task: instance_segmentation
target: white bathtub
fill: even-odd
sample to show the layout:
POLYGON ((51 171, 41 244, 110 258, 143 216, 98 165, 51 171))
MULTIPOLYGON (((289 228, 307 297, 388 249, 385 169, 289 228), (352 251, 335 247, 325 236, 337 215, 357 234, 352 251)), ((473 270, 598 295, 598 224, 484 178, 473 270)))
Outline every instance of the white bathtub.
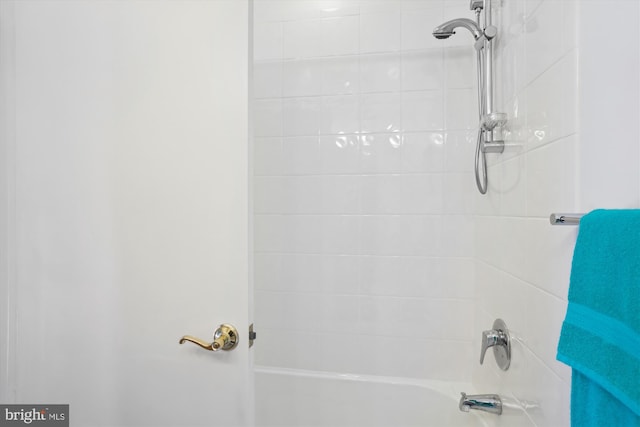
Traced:
POLYGON ((356 376, 281 369, 255 368, 256 398, 256 426, 327 426, 371 427, 375 426, 396 427, 414 426, 431 427, 445 427, 488 426, 476 412, 462 414, 457 407, 461 391, 472 392, 467 385, 434 381, 416 381, 394 378, 383 378, 372 376, 356 376))

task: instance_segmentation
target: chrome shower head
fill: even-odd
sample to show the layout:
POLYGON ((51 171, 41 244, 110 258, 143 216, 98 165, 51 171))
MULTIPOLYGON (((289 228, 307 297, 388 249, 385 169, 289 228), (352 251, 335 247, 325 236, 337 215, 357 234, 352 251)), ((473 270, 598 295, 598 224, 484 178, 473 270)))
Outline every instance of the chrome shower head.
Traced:
POLYGON ((465 28, 471 32, 475 40, 477 40, 482 36, 482 32, 478 26, 473 20, 465 18, 460 18, 458 19, 451 20, 442 24, 434 29, 432 34, 438 39, 446 39, 455 33, 455 29, 459 27, 465 28))

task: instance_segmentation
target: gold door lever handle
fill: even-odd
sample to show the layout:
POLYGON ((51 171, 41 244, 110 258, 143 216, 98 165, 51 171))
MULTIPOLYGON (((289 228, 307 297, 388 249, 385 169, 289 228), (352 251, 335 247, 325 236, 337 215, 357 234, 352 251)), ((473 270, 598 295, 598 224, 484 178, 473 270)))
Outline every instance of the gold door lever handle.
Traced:
POLYGON ((207 350, 212 351, 224 350, 226 351, 231 350, 237 346, 238 340, 238 334, 236 328, 229 324, 222 324, 214 331, 213 342, 208 343, 198 338, 192 336, 186 335, 181 338, 179 342, 181 344, 187 341, 191 342, 207 350))

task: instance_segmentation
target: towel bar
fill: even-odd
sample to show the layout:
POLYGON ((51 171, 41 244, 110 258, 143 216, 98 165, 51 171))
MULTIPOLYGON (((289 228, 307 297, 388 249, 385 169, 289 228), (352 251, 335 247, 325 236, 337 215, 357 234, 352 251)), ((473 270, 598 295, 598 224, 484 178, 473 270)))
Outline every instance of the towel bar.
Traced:
POLYGON ((585 214, 577 213, 552 213, 550 216, 550 221, 551 225, 579 225, 581 217, 585 214))

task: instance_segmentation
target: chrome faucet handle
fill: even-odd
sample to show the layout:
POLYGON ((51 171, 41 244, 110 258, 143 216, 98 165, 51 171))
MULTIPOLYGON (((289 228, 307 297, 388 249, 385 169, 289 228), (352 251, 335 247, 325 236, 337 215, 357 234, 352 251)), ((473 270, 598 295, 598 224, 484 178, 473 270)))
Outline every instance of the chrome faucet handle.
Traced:
POLYGON ((487 349, 488 350, 492 346, 494 350, 494 356, 498 365, 502 370, 506 370, 509 368, 511 356, 511 342, 508 330, 505 323, 500 319, 495 319, 492 330, 483 331, 482 336, 480 360, 482 366, 487 349))
POLYGON ((499 331, 493 330, 482 331, 482 338, 480 359, 480 363, 482 366, 486 352, 489 348, 499 344, 500 339, 500 335, 499 331))

